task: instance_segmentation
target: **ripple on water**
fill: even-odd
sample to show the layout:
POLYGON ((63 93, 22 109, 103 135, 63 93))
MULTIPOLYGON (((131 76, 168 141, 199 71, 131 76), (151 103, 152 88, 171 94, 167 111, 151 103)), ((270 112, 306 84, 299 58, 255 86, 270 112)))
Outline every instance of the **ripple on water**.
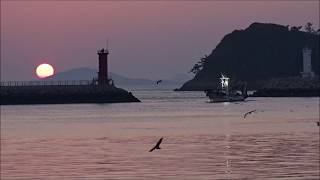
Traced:
POLYGON ((51 138, 16 140, 2 139, 1 170, 1 178, 6 179, 18 179, 22 178, 43 179, 47 178, 106 179, 210 179, 275 179, 279 178, 290 179, 317 179, 319 175, 319 136, 315 133, 287 134, 282 133, 275 134, 226 135, 213 135, 175 136, 165 137, 161 150, 149 153, 149 148, 158 140, 153 137, 117 138, 105 137, 57 139, 51 138))

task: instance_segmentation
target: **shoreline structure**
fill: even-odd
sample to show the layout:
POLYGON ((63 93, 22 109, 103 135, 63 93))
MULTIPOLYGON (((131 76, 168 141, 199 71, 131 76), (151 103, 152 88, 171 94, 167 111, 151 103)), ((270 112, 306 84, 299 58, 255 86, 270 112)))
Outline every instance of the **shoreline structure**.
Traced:
POLYGON ((99 60, 99 67, 98 78, 91 81, 87 80, 73 81, 34 81, 16 82, 18 81, 1 82, 0 89, 0 94, 1 98, 0 105, 6 105, 31 104, 58 104, 81 103, 111 103, 134 102, 142 102, 131 94, 132 93, 120 88, 115 87, 112 79, 108 79, 108 57, 109 51, 104 49, 98 50, 99 60))

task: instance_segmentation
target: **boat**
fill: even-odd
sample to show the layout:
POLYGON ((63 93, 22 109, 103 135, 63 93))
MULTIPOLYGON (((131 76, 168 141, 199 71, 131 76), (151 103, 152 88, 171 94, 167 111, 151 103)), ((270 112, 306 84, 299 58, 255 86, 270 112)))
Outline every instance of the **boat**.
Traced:
POLYGON ((215 90, 210 89, 205 91, 207 97, 208 96, 210 100, 210 102, 216 103, 221 102, 229 102, 244 101, 247 97, 246 83, 243 84, 241 92, 237 90, 233 90, 229 88, 229 82, 230 78, 222 74, 220 79, 221 83, 221 86, 217 87, 217 89, 215 90))

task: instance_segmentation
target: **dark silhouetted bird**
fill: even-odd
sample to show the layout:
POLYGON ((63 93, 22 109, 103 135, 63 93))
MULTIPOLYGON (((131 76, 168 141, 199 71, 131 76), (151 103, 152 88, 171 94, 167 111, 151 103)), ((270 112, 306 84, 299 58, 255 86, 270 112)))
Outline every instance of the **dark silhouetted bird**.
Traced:
POLYGON ((319 122, 318 120, 317 125, 320 126, 320 121, 319 122))
POLYGON ((148 151, 150 152, 154 151, 156 149, 162 149, 160 147, 161 141, 162 143, 163 138, 159 139, 159 140, 155 146, 151 149, 148 151))
POLYGON ((256 110, 251 110, 253 111, 246 112, 243 117, 244 118, 248 117, 246 116, 252 113, 258 111, 256 110))
POLYGON ((157 81, 156 82, 157 85, 162 82, 162 80, 159 80, 157 81))

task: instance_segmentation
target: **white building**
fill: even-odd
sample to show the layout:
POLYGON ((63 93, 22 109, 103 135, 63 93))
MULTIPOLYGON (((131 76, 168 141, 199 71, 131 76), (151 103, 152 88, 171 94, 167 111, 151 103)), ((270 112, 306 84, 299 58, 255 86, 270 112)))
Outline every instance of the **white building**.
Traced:
POLYGON ((302 49, 303 57, 303 72, 301 72, 303 78, 313 78, 315 75, 313 71, 312 72, 311 56, 312 50, 310 48, 306 47, 302 49))

